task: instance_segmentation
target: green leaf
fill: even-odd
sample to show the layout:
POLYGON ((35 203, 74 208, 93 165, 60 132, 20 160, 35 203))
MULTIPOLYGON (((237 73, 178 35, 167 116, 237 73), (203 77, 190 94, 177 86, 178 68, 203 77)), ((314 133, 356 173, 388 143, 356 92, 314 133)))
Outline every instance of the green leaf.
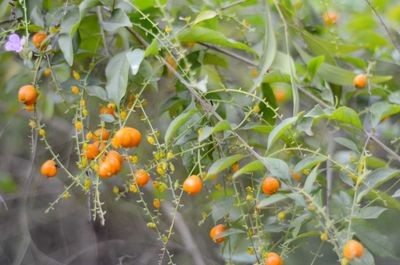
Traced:
POLYGON ((175 133, 179 128, 181 126, 192 116, 197 112, 195 109, 191 109, 187 111, 183 113, 182 113, 173 120, 169 125, 166 131, 164 139, 166 144, 168 144, 172 138, 175 134, 175 133))
POLYGON ((363 197, 367 194, 369 193, 369 191, 378 186, 390 180, 394 177, 399 175, 400 171, 390 168, 379 168, 371 172, 366 176, 360 189, 360 191, 357 197, 357 202, 360 202, 363 197))
POLYGON ((102 87, 93 85, 94 86, 88 86, 86 87, 86 91, 88 95, 97 97, 104 101, 106 101, 108 100, 107 95, 107 93, 102 87))
POLYGON ((365 219, 375 219, 379 217, 383 212, 387 210, 387 208, 380 207, 376 206, 373 206, 369 207, 365 207, 356 212, 354 216, 353 216, 354 218, 365 219))
POLYGON ((261 209, 281 201, 286 199, 290 197, 287 197, 286 195, 278 193, 279 194, 275 194, 263 199, 257 204, 257 208, 261 209))
POLYGON ((202 131, 201 134, 199 136, 198 141, 200 142, 208 138, 211 134, 226 130, 229 130, 231 127, 230 123, 228 121, 224 120, 223 120, 219 122, 213 127, 205 127, 200 130, 202 131))
POLYGON ((80 16, 82 19, 88 11, 92 8, 99 4, 99 0, 83 0, 79 6, 80 16))
POLYGON ((71 36, 67 33, 63 33, 62 35, 61 33, 58 39, 58 43, 66 61, 67 61, 68 65, 72 66, 73 62, 73 58, 74 54, 72 40, 71 36))
POLYGON ((182 42, 204 42, 223 46, 240 49, 253 53, 257 53, 254 50, 245 44, 232 40, 231 40, 226 37, 220 32, 212 30, 207 28, 199 27, 195 27, 193 28, 189 28, 182 31, 178 36, 178 40, 182 42))
MULTIPOLYGON (((141 10, 145 10, 157 6, 157 1, 155 0, 132 0, 132 2, 137 8, 141 10)), ((159 0, 158 2, 162 5, 166 4, 167 0, 159 0)))
POLYGON ((203 21, 211 19, 215 17, 218 13, 212 10, 204 10, 199 13, 193 22, 193 25, 195 25, 203 21))
POLYGON ((350 108, 345 106, 343 106, 333 111, 332 115, 328 118, 349 124, 363 131, 363 127, 357 112, 350 108))
POLYGON ((319 56, 310 60, 307 64, 307 70, 311 81, 313 79, 318 70, 320 66, 325 60, 325 56, 319 56))
POLYGON ((276 114, 274 110, 278 108, 277 107, 275 96, 272 87, 267 83, 262 83, 261 85, 261 89, 263 96, 264 101, 260 102, 259 105, 263 118, 269 123, 273 125, 275 122, 276 118, 276 114), (268 105, 264 103, 265 100, 268 104, 268 105))
POLYGON ((350 140, 346 138, 341 137, 337 137, 333 139, 336 140, 334 141, 341 145, 346 147, 358 153, 359 153, 359 149, 357 145, 357 144, 350 140))
POLYGON ((215 175, 227 168, 231 166, 236 162, 243 158, 243 155, 239 154, 238 154, 227 157, 223 158, 222 158, 218 160, 212 164, 208 171, 207 176, 210 176, 215 175))
POLYGON ((108 97, 111 101, 117 105, 119 105, 120 101, 124 97, 128 83, 129 64, 127 60, 127 52, 123 52, 113 56, 107 65, 105 72, 107 80, 106 89, 108 97))
POLYGON ((285 179, 289 179, 289 168, 288 166, 283 160, 274 158, 266 157, 264 157, 261 162, 264 164, 264 165, 272 175, 278 178, 285 179))
POLYGON ((115 9, 112 13, 110 20, 106 21, 103 22, 103 26, 105 30, 112 32, 114 32, 123 27, 130 27, 133 25, 132 24, 129 18, 126 14, 122 9, 115 9))
POLYGON ((315 167, 312 171, 307 177, 303 188, 306 192, 310 193, 312 190, 313 185, 318 175, 318 167, 315 167))
POLYGON ((370 111, 372 115, 372 126, 375 127, 380 123, 383 118, 396 114, 400 112, 400 105, 396 104, 391 104, 386 102, 380 101, 381 102, 376 102, 370 107, 370 111))
POLYGON ((149 45, 145 51, 145 52, 144 56, 147 57, 153 55, 158 55, 159 53, 159 44, 157 39, 153 39, 153 40, 150 45, 149 45))
MULTIPOLYGON (((353 85, 353 80, 356 74, 351 71, 346 70, 342 68, 326 63, 322 63, 319 68, 316 75, 322 79, 334 84, 345 86, 353 85)), ((313 58, 296 44, 294 44, 300 55, 303 60, 307 63, 313 58)), ((381 83, 390 80, 393 76, 373 76, 369 79, 375 83, 381 83)))
POLYGON ((236 172, 234 173, 233 178, 234 179, 244 174, 255 171, 259 171, 263 169, 264 169, 264 165, 261 161, 257 160, 251 162, 246 165, 242 167, 236 172))
POLYGON ((142 62, 143 61, 145 52, 143 50, 139 49, 136 49, 132 51, 126 53, 127 60, 130 66, 131 71, 132 75, 136 75, 139 70, 140 65, 142 62))
POLYGON ((357 220, 353 222, 352 228, 357 236, 366 247, 369 250, 376 255, 384 257, 395 257, 395 251, 393 247, 394 244, 388 240, 387 236, 384 235, 380 232, 375 230, 371 225, 366 222, 368 221, 361 220, 357 220))
POLYGON ((286 131, 297 121, 298 117, 292 117, 284 120, 277 126, 272 130, 268 138, 268 149, 271 148, 272 144, 278 140, 282 134, 286 131))
MULTIPOLYGON (((264 74, 270 69, 274 61, 277 51, 277 46, 271 14, 269 9, 267 6, 265 29, 262 58, 261 57, 259 68, 259 72, 258 76, 254 80, 253 86, 249 91, 254 91, 260 85, 264 78, 264 74)), ((276 97, 272 97, 274 101, 276 97)))
POLYGON ((305 169, 306 169, 310 168, 327 160, 327 158, 323 156, 319 155, 315 155, 313 156, 309 156, 305 158, 296 164, 295 169, 294 167, 294 172, 298 172, 297 173, 301 172, 305 169))

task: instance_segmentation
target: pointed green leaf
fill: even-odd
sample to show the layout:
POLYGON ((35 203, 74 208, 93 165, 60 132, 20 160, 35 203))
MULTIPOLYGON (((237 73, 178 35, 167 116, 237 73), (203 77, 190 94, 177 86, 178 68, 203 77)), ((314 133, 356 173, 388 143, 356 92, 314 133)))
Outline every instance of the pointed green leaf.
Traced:
POLYGON ((239 154, 238 154, 231 156, 223 158, 222 158, 218 160, 212 164, 208 171, 207 176, 210 176, 215 175, 227 168, 231 166, 236 162, 243 158, 243 155, 239 154))
POLYGON ((225 120, 223 120, 219 122, 213 127, 208 126, 201 129, 201 133, 199 136, 198 141, 200 142, 208 138, 211 134, 226 130, 229 130, 231 127, 229 122, 225 120))
POLYGON ((126 14, 122 9, 115 9, 112 13, 110 20, 106 21, 103 22, 103 26, 105 30, 112 32, 114 32, 120 28, 124 27, 128 27, 132 26, 132 24, 129 18, 126 14))
POLYGON ((131 72, 132 75, 136 75, 139 70, 140 65, 142 62, 144 58, 144 51, 140 49, 136 49, 132 51, 126 53, 127 60, 130 66, 131 72))
POLYGON ((203 21, 211 19, 215 17, 218 13, 212 10, 204 10, 199 13, 193 22, 193 25, 195 25, 203 21))
POLYGON ((315 155, 313 156, 309 156, 305 158, 296 164, 295 169, 294 167, 294 172, 301 172, 305 169, 311 168, 312 167, 320 163, 324 162, 327 158, 323 156, 319 155, 315 155))
POLYGON ((175 133, 179 128, 181 126, 192 116, 197 112, 195 109, 191 109, 181 114, 174 119, 169 125, 166 131, 164 139, 167 144, 169 143, 172 138, 175 134, 175 133))
POLYGON ((246 165, 242 167, 236 172, 234 173, 233 177, 234 179, 242 175, 250 172, 259 171, 263 169, 264 169, 264 165, 261 161, 257 160, 251 162, 246 165))
POLYGON ((306 192, 310 193, 312 190, 313 185, 318 175, 318 167, 315 167, 307 177, 306 182, 305 180, 304 188, 303 188, 306 192))
POLYGON ((282 134, 286 131, 297 121, 298 117, 292 117, 284 120, 277 126, 272 130, 268 138, 268 149, 271 148, 272 144, 278 140, 282 134))
POLYGON ((272 175, 278 178, 285 179, 289 179, 289 168, 288 166, 283 160, 274 158, 266 157, 264 157, 261 162, 264 164, 264 165, 272 175))
POLYGON ((125 95, 128 82, 129 64, 126 56, 127 52, 123 52, 113 56, 107 65, 105 72, 107 80, 106 89, 108 97, 111 101, 117 105, 119 105, 120 101, 125 95))
POLYGON ((229 39, 222 34, 221 32, 212 30, 207 28, 199 27, 195 27, 193 28, 189 28, 182 31, 178 36, 178 40, 182 42, 204 42, 223 46, 240 49, 253 53, 257 53, 254 50, 245 44, 229 39))
POLYGON ((363 129, 363 127, 357 112, 350 108, 345 106, 343 106, 333 111, 332 116, 331 114, 330 119, 335 120, 349 124, 361 130, 363 129))
POLYGON ((286 196, 286 195, 278 193, 279 194, 275 194, 263 199, 257 204, 257 208, 261 209, 271 205, 279 202, 288 198, 290 198, 286 196))

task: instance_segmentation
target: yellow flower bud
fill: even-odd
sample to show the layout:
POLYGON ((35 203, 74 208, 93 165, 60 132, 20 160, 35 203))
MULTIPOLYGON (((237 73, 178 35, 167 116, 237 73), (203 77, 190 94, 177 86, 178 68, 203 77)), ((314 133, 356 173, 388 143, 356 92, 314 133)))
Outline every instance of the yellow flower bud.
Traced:
POLYGON ((73 94, 79 94, 79 88, 76 86, 71 86, 71 90, 73 94))
POLYGON ((77 71, 73 70, 72 73, 73 78, 78 81, 82 78, 81 77, 79 73, 77 71))

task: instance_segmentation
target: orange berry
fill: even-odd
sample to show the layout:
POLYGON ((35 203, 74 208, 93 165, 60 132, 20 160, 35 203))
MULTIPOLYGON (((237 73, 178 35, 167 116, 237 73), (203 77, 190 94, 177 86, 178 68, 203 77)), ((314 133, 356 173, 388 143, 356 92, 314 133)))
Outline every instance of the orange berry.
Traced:
POLYGON ((104 128, 101 128, 97 129, 94 133, 94 138, 97 140, 101 140, 105 141, 109 139, 110 134, 108 130, 104 128))
POLYGON ((104 143, 100 145, 101 144, 97 141, 93 142, 95 143, 89 144, 88 143, 87 148, 85 152, 85 157, 90 160, 94 159, 95 158, 99 155, 101 150, 105 147, 104 143))
POLYGON ((129 127, 126 127, 127 132, 128 131, 132 138, 131 147, 136 147, 140 144, 141 140, 142 137, 140 132, 137 129, 129 127))
POLYGON ((356 76, 355 76, 353 80, 353 84, 358 88, 361 89, 365 87, 367 83, 367 76, 364 74, 360 74, 356 76))
POLYGON ((232 170, 234 173, 238 171, 239 169, 239 163, 237 162, 233 164, 232 169, 232 170))
POLYGON ((156 199, 153 200, 153 204, 154 208, 159 209, 161 205, 159 204, 161 204, 160 200, 156 198, 156 199))
POLYGON ((21 102, 27 105, 32 105, 36 103, 36 101, 38 94, 34 86, 30 85, 26 85, 19 88, 18 97, 19 102, 21 102))
POLYGON ((57 170, 56 163, 52 160, 46 160, 42 165, 40 170, 42 175, 46 176, 47 177, 53 177, 57 174, 57 170))
POLYGON ((226 226, 222 224, 219 224, 215 226, 210 230, 210 236, 214 242, 218 243, 222 243, 224 241, 224 237, 218 237, 217 239, 217 236, 226 230, 226 226))
POLYGON ((50 68, 46 68, 43 72, 43 76, 46 77, 50 77, 52 73, 52 70, 50 68))
POLYGON ((45 48, 46 45, 43 46, 42 44, 45 39, 46 39, 47 36, 48 35, 42 32, 38 32, 34 34, 32 38, 32 41, 36 48, 45 48))
POLYGON ((280 185, 278 180, 274 178, 271 177, 266 177, 262 183, 262 189, 263 193, 267 195, 271 195, 279 191, 279 189, 280 185))
POLYGON ((107 162, 111 164, 115 173, 116 173, 120 172, 122 167, 123 161, 122 156, 117 152, 112 150, 110 151, 109 151, 105 159, 107 162))
POLYGON ((281 256, 274 252, 269 252, 265 258, 265 265, 283 265, 283 262, 281 256))
POLYGON ((343 249, 343 256, 349 260, 353 260, 352 259, 361 257, 364 253, 364 249, 363 245, 359 242, 355 240, 349 240, 345 245, 343 249))
POLYGON ((143 187, 147 184, 150 179, 150 177, 149 173, 142 169, 138 169, 134 174, 134 178, 136 182, 139 187, 143 187))
POLYGON ((257 77, 259 73, 257 68, 251 68, 250 73, 251 77, 256 78, 257 77))
POLYGON ((329 11, 323 14, 323 19, 326 25, 333 25, 337 23, 338 16, 336 12, 334 11, 329 11))
POLYGON ((101 106, 100 109, 99 113, 102 114, 108 114, 114 116, 115 116, 115 108, 106 106, 101 106))
POLYGON ((116 132, 112 140, 112 144, 114 148, 121 148, 119 147, 130 148, 136 147, 140 144, 141 140, 141 133, 137 130, 135 128, 125 127, 116 132))
POLYGON ((191 175, 184 181, 183 186, 183 190, 189 194, 189 195, 193 195, 198 193, 201 191, 202 187, 202 181, 199 176, 195 175, 191 175))
POLYGON ((111 163, 106 160, 99 164, 98 173, 99 177, 104 178, 109 178, 113 176, 115 174, 114 167, 111 163))
POLYGON ((293 179, 297 181, 298 182, 302 181, 301 180, 301 175, 298 173, 293 171, 291 172, 290 173, 293 179))
POLYGON ((276 89, 274 92, 274 93, 277 103, 284 103, 286 101, 287 97, 287 92, 283 89, 276 89))

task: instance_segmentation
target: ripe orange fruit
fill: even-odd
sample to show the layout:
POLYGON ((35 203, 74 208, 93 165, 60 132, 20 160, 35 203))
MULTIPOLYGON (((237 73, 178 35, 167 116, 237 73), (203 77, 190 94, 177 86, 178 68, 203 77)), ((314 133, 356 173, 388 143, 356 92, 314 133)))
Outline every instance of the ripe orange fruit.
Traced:
POLYGON ((43 42, 46 38, 47 36, 48 35, 42 32, 38 32, 34 34, 32 38, 32 41, 36 48, 45 48, 45 44, 43 47, 42 44, 43 42))
POLYGON ((298 182, 302 181, 301 180, 301 175, 299 173, 292 171, 290 173, 293 179, 297 181, 298 182))
POLYGON ((280 185, 278 180, 274 178, 271 177, 266 177, 262 183, 262 190, 264 194, 271 195, 279 191, 279 189, 280 185))
POLYGON ((100 109, 99 113, 102 114, 108 114, 114 116, 115 116, 115 108, 110 106, 103 106, 103 104, 100 108, 100 109))
POLYGON ((189 194, 192 195, 196 194, 200 192, 202 188, 202 181, 199 176, 195 175, 191 175, 184 181, 183 186, 183 190, 189 194))
POLYGON ((98 173, 99 177, 104 178, 108 178, 112 177, 115 173, 114 167, 109 161, 105 160, 99 164, 98 173))
POLYGON ((353 84, 358 88, 361 89, 365 87, 367 83, 367 76, 364 74, 360 74, 356 76, 355 76, 353 80, 353 84))
POLYGON ((38 94, 34 86, 30 85, 26 85, 19 88, 18 97, 19 102, 21 102, 27 105, 32 105, 36 103, 36 101, 38 94))
POLYGON ((95 140, 101 140, 105 141, 109 139, 110 134, 108 130, 104 128, 100 128, 98 129, 94 132, 94 136, 95 140))
POLYGON ((238 164, 237 162, 233 164, 232 169, 232 170, 234 173, 238 171, 239 169, 239 162, 238 164))
POLYGON ((42 165, 40 170, 42 175, 46 176, 47 177, 53 177, 57 174, 57 170, 56 163, 52 160, 46 160, 42 165))
POLYGON ((265 265, 283 265, 282 258, 277 253, 273 252, 269 252, 265 258, 265 265))
POLYGON ((336 12, 331 10, 332 11, 329 11, 323 14, 323 19, 326 25, 333 25, 337 23, 338 16, 336 12))
POLYGON ((275 100, 276 98, 277 103, 283 103, 285 102, 287 98, 287 94, 286 90, 285 90, 281 88, 274 90, 275 100))
POLYGON ((134 174, 134 178, 136 182, 139 187, 143 187, 147 184, 150 179, 150 177, 149 173, 142 169, 138 169, 134 174))
POLYGON ((345 245, 343 249, 343 256, 349 260, 360 257, 364 254, 364 249, 363 245, 359 242, 355 240, 349 240, 345 245))
POLYGON ((127 148, 137 147, 140 143, 141 141, 141 137, 142 137, 140 132, 134 128, 126 127, 124 127, 116 132, 112 140, 112 144, 114 148, 118 148, 122 147, 127 148))
POLYGON ((90 160, 95 158, 99 155, 100 151, 104 149, 105 148, 105 144, 103 143, 100 144, 98 141, 93 142, 95 143, 90 144, 89 143, 85 153, 86 158, 90 160))
POLYGON ((221 237, 217 238, 217 236, 226 230, 226 226, 222 224, 219 224, 215 226, 210 230, 210 236, 213 240, 214 242, 218 243, 222 243, 224 241, 224 237, 221 237))
POLYGON ((113 168, 114 172, 116 173, 120 172, 122 167, 123 161, 122 156, 117 152, 113 150, 109 151, 105 159, 113 168))

